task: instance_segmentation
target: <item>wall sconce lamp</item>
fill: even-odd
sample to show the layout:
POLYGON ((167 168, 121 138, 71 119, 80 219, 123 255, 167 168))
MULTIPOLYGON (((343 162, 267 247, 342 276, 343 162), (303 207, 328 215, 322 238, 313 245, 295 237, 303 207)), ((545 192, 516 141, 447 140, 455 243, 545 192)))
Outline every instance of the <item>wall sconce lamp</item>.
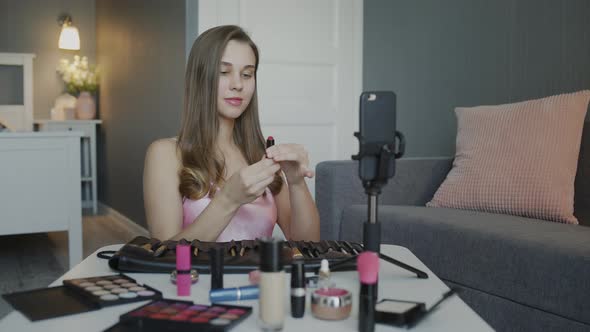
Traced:
POLYGON ((71 16, 67 14, 63 14, 58 18, 58 22, 62 29, 60 34, 59 39, 58 45, 60 49, 73 50, 80 50, 80 39, 78 29, 72 25, 72 21, 71 16))

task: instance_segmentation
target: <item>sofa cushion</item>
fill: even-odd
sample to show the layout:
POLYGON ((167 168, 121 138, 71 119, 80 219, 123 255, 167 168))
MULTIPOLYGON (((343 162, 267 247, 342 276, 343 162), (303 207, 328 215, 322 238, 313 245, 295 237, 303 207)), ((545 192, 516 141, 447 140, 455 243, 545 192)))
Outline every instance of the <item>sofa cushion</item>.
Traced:
MULTIPOLYGON (((590 227, 554 223, 520 217, 454 209, 405 206, 386 206, 379 206, 378 216, 382 229, 382 243, 401 245, 408 248, 442 279, 460 284, 542 310, 548 311, 588 324, 590 320, 590 311, 582 303, 588 303, 590 267, 590 227)), ((343 211, 339 238, 351 241, 362 241, 362 223, 367 217, 367 205, 352 205, 343 211)))
POLYGON ((455 111, 458 123, 456 154, 453 167, 427 206, 467 209, 493 213, 501 213, 574 224, 579 223, 574 214, 574 184, 584 120, 590 98, 590 90, 553 96, 540 99, 495 106, 482 106, 466 108, 458 107, 455 111))

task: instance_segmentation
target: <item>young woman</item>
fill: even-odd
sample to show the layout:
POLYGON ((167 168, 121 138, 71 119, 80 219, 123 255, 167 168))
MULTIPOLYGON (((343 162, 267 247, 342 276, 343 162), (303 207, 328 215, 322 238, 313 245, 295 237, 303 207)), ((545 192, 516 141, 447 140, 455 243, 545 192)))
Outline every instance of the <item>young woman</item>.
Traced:
POLYGON ((259 122, 256 86, 256 75, 259 62, 258 48, 239 26, 219 26, 211 29, 200 35, 193 45, 188 61, 185 79, 185 97, 182 123, 178 138, 159 139, 150 145, 146 154, 144 173, 144 199, 147 221, 151 236, 161 239, 197 239, 205 241, 222 241, 252 239, 271 235, 275 224, 280 226, 287 239, 319 241, 319 215, 304 178, 312 178, 314 173, 309 167, 308 153, 300 144, 279 144, 266 149, 259 122))

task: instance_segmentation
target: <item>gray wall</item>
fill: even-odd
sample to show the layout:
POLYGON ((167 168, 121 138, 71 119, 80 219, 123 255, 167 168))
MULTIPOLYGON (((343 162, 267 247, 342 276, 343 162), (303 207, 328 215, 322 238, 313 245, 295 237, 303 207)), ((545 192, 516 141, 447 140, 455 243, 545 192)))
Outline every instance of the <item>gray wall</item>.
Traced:
MULTIPOLYGON (((0 52, 35 53, 34 66, 34 118, 39 119, 49 119, 50 111, 56 97, 65 91, 62 80, 56 72, 56 68, 61 58, 67 58, 71 60, 74 54, 86 55, 92 64, 96 63, 95 58, 96 45, 95 34, 95 0, 0 0, 0 52), (61 12, 68 12, 72 17, 74 25, 79 29, 81 44, 81 51, 76 51, 59 50, 57 45, 61 29, 57 21, 61 12)), ((10 92, 8 99, 18 98, 22 91, 10 92)), ((5 83, 0 83, 0 89, 5 89, 5 83)))
POLYGON ((178 130, 183 102, 184 70, 185 66, 185 1, 133 0, 118 1, 114 0, 99 0, 96 5, 96 22, 97 58, 103 70, 99 98, 100 116, 103 121, 99 135, 99 200, 110 206, 139 224, 145 225, 142 186, 143 163, 147 146, 156 139, 175 136, 178 130))
POLYGON ((398 127, 407 137, 406 156, 437 156, 454 154, 456 129, 454 107, 506 103, 590 88, 590 1, 584 0, 445 0, 424 0, 416 1, 394 0, 364 0, 364 28, 363 89, 368 90, 393 90, 397 95, 398 127))

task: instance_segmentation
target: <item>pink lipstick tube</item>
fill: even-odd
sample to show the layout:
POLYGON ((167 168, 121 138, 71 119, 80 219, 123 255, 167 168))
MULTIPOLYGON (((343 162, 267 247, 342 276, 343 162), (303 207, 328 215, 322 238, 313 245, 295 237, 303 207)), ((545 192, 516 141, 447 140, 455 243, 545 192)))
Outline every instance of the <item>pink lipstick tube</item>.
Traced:
POLYGON ((177 277, 176 281, 177 287, 177 296, 190 296, 191 278, 190 272, 191 266, 191 260, 190 245, 178 244, 176 247, 176 263, 177 277))

